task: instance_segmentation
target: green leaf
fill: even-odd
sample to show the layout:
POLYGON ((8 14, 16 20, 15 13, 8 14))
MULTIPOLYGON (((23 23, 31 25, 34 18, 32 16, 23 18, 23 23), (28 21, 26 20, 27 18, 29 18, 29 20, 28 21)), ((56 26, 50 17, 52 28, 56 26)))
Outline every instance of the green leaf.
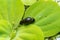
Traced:
POLYGON ((0 20, 0 36, 3 34, 11 35, 10 34, 12 31, 12 27, 11 23, 7 22, 9 21, 4 20, 0 20))
MULTIPOLYGON (((57 10, 55 9, 59 7, 58 6, 57 3, 53 2, 38 2, 36 3, 31 6, 30 5, 30 9, 29 7, 25 13, 25 14, 24 18, 28 17, 32 17, 36 19, 36 21, 41 20, 41 18, 44 18, 49 15, 53 12, 57 10), (45 11, 49 10, 48 11, 48 12, 45 11), (38 5, 37 6, 37 4, 38 4, 38 5)), ((35 23, 36 23, 36 22, 35 21, 35 23)))
POLYGON ((23 15, 24 11, 24 6, 21 2, 20 0, 0 0, 0 15, 3 17, 1 18, 9 21, 13 24, 15 25, 13 26, 17 26, 23 15))
POLYGON ((56 1, 54 0, 37 0, 40 1, 56 1))
POLYGON ((10 35, 12 31, 12 24, 7 21, 8 20, 2 20, 1 18, 0 23, 0 40, 10 40, 10 35))
POLYGON ((2 36, 1 35, 0 40, 10 40, 10 37, 2 36))
POLYGON ((44 40, 44 36, 42 31, 38 26, 34 25, 30 25, 26 26, 22 26, 17 30, 17 34, 15 38, 14 39, 14 40, 18 39, 21 40, 19 39, 26 40, 44 40))
POLYGON ((11 37, 10 36, 11 32, 12 33, 14 25, 15 26, 17 27, 19 24, 20 20, 21 20, 24 13, 24 6, 21 1, 22 0, 0 0, 0 40, 10 40, 11 37), (2 19, 3 19, 3 20, 2 21, 2 19))
POLYGON ((53 2, 53 1, 41 1, 41 2, 37 2, 28 8, 28 9, 26 10, 24 18, 26 18, 26 17, 33 17, 35 19, 35 23, 32 24, 38 25, 43 30, 45 37, 53 36, 56 34, 60 31, 59 27, 60 28, 60 25, 57 25, 60 24, 60 23, 58 23, 59 21, 58 20, 60 19, 60 8, 56 2, 53 2), (54 24, 55 22, 58 21, 57 24, 54 24), (37 4, 39 4, 37 5, 37 4), (48 26, 47 26, 48 25, 48 26))
POLYGON ((43 26, 41 26, 42 31, 44 31, 45 38, 46 37, 55 36, 56 34, 60 32, 60 19, 59 19, 54 22, 50 24, 43 26))
POLYGON ((35 3, 36 2, 38 1, 36 0, 21 0, 24 5, 31 5, 35 3))

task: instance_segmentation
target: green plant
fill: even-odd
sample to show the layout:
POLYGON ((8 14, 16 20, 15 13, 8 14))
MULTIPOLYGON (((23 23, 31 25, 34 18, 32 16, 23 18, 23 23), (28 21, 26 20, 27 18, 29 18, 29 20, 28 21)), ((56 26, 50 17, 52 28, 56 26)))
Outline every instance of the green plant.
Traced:
POLYGON ((60 28, 59 30, 60 26, 60 10, 59 12, 60 8, 57 4, 56 2, 50 1, 38 1, 30 6, 25 12, 24 8, 24 4, 20 1, 22 0, 0 0, 0 40, 44 40, 45 37, 50 37, 56 35, 59 31, 60 33, 60 28), (23 25, 19 24, 22 19, 22 18, 26 18, 27 17, 33 17, 35 20, 35 22, 31 24, 27 25, 23 25))

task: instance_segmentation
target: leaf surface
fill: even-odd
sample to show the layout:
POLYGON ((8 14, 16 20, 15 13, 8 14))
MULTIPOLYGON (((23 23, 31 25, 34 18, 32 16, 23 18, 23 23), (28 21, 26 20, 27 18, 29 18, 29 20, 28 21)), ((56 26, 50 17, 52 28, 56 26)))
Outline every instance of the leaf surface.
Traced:
POLYGON ((60 24, 60 22, 58 21, 60 18, 60 8, 56 2, 50 1, 43 1, 45 2, 40 1, 42 2, 37 2, 31 6, 26 10, 24 18, 29 17, 31 17, 35 19, 35 23, 32 24, 38 25, 43 31, 46 38, 47 37, 52 36, 56 34, 60 31, 60 28, 59 30, 60 26, 58 24, 60 24), (57 22, 57 24, 55 24, 56 20, 57 22), (38 5, 37 6, 37 4, 38 4, 38 5), (48 25, 48 26, 47 27, 47 25, 48 25))
POLYGON ((14 23, 14 26, 18 25, 19 21, 21 20, 24 13, 24 6, 21 2, 20 0, 0 0, 0 14, 2 17, 0 18, 10 21, 13 25, 14 23))

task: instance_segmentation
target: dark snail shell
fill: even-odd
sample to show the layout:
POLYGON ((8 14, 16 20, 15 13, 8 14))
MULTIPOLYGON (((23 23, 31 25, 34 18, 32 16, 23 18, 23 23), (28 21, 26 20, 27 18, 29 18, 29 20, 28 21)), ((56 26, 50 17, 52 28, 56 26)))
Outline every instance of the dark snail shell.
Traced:
POLYGON ((23 25, 23 24, 26 25, 30 24, 35 22, 35 19, 30 17, 28 17, 20 21, 20 24, 23 25))

